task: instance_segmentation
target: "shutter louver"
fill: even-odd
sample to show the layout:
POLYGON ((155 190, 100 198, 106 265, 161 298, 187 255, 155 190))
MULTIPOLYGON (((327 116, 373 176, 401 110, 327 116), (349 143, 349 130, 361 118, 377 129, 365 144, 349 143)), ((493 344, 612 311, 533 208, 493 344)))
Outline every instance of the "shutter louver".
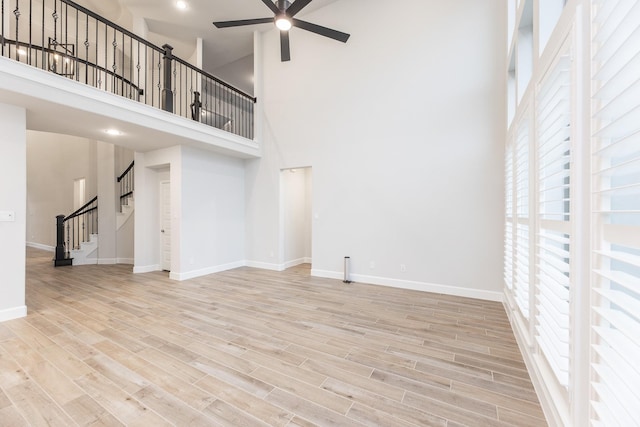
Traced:
POLYGON ((514 248, 513 243, 514 238, 513 221, 513 146, 508 143, 505 154, 505 210, 506 214, 505 223, 505 230, 504 275, 505 283, 508 289, 513 289, 513 252, 514 248))
POLYGON ((516 183, 517 226, 516 235, 516 269, 515 274, 516 302, 521 312, 525 318, 529 319, 529 214, 529 136, 528 115, 525 111, 518 125, 516 147, 516 175, 515 179, 516 183))
POLYGON ((637 410, 640 406, 640 368, 638 362, 640 352, 640 0, 594 1, 593 38, 594 121, 593 148, 593 191, 595 231, 592 307, 593 327, 592 376, 592 425, 597 426, 621 425, 640 426, 637 410))
POLYGON ((538 175, 538 208, 540 224, 537 237, 537 254, 536 339, 544 356, 560 384, 565 387, 569 385, 570 319, 570 302, 571 272, 570 267, 571 223, 570 203, 571 177, 571 89, 570 84, 571 62, 569 54, 564 53, 557 61, 540 85, 537 102, 537 116, 538 136, 537 143, 538 175))

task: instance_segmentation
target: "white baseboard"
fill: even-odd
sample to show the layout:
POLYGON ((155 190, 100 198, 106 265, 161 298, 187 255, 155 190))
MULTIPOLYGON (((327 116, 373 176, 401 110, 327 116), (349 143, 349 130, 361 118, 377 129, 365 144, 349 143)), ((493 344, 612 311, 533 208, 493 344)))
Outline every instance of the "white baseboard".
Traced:
POLYGON ((245 266, 249 267, 262 269, 274 271, 282 271, 285 269, 284 264, 279 264, 267 263, 255 261, 245 261, 244 264, 245 266))
POLYGON ((245 266, 245 261, 237 261, 235 262, 229 263, 197 270, 186 272, 180 273, 174 272, 170 272, 170 279, 181 281, 190 279, 202 276, 216 273, 236 268, 245 266))
MULTIPOLYGON (((391 287, 410 290, 416 290, 425 292, 436 293, 491 301, 502 302, 503 298, 502 292, 496 292, 438 284, 372 276, 355 274, 351 274, 349 279, 354 282, 391 287)), ((344 277, 343 273, 339 272, 311 269, 311 276, 342 280, 344 277)))
POLYGON ((117 258, 116 261, 117 264, 126 264, 133 265, 134 263, 134 258, 117 258))
POLYGON ((21 318, 27 316, 27 309, 26 304, 22 306, 1 310, 0 311, 0 322, 21 318))
POLYGON ((117 259, 115 258, 100 258, 97 260, 97 264, 100 265, 110 265, 117 264, 117 259))
POLYGON ((26 242, 26 246, 34 248, 51 252, 55 252, 55 247, 38 243, 32 242, 26 242))
POLYGON ((298 265, 311 263, 311 258, 308 258, 304 257, 306 258, 301 258, 294 260, 288 261, 283 264, 285 270, 286 269, 287 269, 298 265))
POLYGON ((136 274, 147 273, 152 272, 159 271, 163 270, 159 264, 158 265, 140 266, 134 266, 133 269, 133 273, 136 274))

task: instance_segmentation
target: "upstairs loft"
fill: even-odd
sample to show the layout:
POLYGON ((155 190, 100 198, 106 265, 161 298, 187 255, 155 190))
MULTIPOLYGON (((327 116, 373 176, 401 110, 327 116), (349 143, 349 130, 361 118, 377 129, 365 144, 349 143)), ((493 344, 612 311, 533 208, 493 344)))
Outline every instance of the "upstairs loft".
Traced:
POLYGON ((124 28, 69 0, 6 0, 2 2, 0 35, 1 65, 0 101, 23 106, 33 115, 27 121, 32 129, 69 134, 68 118, 72 116, 75 124, 97 121, 97 116, 103 115, 130 123, 132 127, 144 125, 152 130, 145 133, 145 139, 153 141, 146 144, 135 143, 130 148, 140 151, 187 143, 243 157, 259 157, 258 147, 254 139, 254 108, 256 99, 180 58, 173 55, 171 45, 159 47, 124 28), (116 104, 130 111, 115 111, 116 104), (179 128, 167 129, 174 123, 179 128))

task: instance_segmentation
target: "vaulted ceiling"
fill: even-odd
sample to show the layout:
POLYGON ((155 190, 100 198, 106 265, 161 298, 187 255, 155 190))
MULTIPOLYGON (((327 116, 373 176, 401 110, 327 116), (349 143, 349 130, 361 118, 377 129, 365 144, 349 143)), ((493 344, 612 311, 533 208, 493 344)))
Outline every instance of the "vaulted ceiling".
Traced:
MULTIPOLYGON (((273 14, 261 0, 187 0, 187 9, 179 10, 176 6, 176 0, 75 0, 111 20, 121 22, 126 21, 133 22, 134 18, 143 18, 148 28, 150 41, 162 45, 170 39, 177 55, 186 58, 192 55, 195 50, 197 37, 203 39, 205 63, 205 70, 210 71, 250 55, 253 50, 253 31, 267 31, 273 29, 272 24, 266 24, 224 29, 217 29, 212 25, 212 21, 219 21, 271 17, 273 14)), ((298 16, 302 18, 306 15, 339 0, 313 0, 298 16)), ((331 22, 317 22, 322 25, 331 26, 331 22)))

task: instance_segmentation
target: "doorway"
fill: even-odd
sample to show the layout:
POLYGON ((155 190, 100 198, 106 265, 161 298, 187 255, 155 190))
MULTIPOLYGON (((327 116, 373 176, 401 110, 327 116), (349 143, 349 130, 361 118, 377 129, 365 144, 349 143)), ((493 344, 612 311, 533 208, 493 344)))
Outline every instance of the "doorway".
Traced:
POLYGON ((165 271, 171 271, 171 216, 170 181, 160 181, 160 237, 161 259, 161 269, 165 271))
POLYGON ((289 268, 300 264, 312 262, 312 167, 303 167, 281 170, 281 190, 282 194, 281 215, 281 259, 283 263, 283 268, 289 268))
POLYGON ((86 178, 79 178, 74 180, 74 188, 73 195, 74 193, 73 208, 74 212, 80 208, 85 204, 86 200, 86 178))

